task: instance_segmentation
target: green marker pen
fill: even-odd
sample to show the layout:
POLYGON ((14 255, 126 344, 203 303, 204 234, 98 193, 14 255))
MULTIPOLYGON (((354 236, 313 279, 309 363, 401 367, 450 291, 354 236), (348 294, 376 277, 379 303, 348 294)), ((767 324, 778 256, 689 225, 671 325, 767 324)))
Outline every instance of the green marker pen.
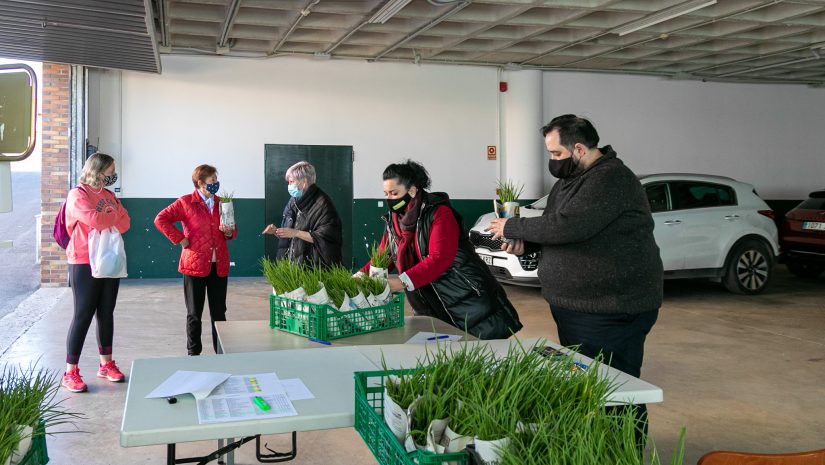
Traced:
POLYGON ((262 397, 258 396, 257 396, 255 397, 254 397, 253 401, 262 411, 266 411, 270 410, 270 406, 262 397))

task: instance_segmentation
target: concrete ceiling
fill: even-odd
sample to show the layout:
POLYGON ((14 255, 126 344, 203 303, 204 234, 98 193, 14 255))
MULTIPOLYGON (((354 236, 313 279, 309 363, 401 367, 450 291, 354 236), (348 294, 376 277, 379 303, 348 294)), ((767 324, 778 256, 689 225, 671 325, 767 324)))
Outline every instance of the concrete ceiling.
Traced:
POLYGON ((542 69, 655 75, 681 79, 702 79, 712 81, 791 83, 825 86, 825 8, 825 0, 716 0, 658 0, 399 0, 397 11, 382 23, 375 17, 397 0, 0 0, 0 57, 155 72, 161 71, 158 53, 271 57, 305 55, 323 59, 349 59, 498 66, 510 69, 542 69))
POLYGON ((156 23, 155 27, 161 53, 187 53, 269 57, 307 55, 321 59, 336 58, 411 62, 501 66, 515 69, 571 70, 654 75, 685 79, 825 85, 825 21, 825 0, 721 0, 677 17, 684 9, 705 3, 700 0, 412 0, 383 23, 370 21, 390 0, 152 0, 156 23), (672 17, 655 24, 637 24, 662 17, 672 17), (620 35, 621 29, 636 25, 638 30, 620 35))

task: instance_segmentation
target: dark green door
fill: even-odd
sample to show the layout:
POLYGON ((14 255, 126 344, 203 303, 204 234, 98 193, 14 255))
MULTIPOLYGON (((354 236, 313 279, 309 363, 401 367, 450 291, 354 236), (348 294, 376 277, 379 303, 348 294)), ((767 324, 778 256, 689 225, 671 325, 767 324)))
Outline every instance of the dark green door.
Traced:
MULTIPOLYGON (((344 265, 351 268, 353 264, 352 257, 352 213, 353 195, 352 158, 353 150, 351 146, 328 146, 265 144, 265 224, 281 225, 283 211, 289 198, 285 176, 286 170, 295 163, 306 160, 316 168, 316 185, 330 196, 342 221, 342 233, 343 237, 342 254, 344 265)), ((265 235, 265 254, 270 257, 275 257, 277 252, 277 238, 273 235, 265 235)))

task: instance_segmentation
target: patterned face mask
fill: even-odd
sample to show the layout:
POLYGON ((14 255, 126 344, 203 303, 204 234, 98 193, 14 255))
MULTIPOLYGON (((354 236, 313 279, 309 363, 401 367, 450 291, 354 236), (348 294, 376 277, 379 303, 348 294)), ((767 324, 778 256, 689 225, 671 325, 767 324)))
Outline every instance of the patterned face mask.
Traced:
POLYGON ((111 176, 104 176, 103 180, 103 184, 107 187, 111 186, 117 182, 118 177, 116 173, 115 173, 111 176))
POLYGON ((220 182, 216 182, 214 183, 206 184, 206 190, 210 193, 214 195, 218 193, 220 185, 220 182))

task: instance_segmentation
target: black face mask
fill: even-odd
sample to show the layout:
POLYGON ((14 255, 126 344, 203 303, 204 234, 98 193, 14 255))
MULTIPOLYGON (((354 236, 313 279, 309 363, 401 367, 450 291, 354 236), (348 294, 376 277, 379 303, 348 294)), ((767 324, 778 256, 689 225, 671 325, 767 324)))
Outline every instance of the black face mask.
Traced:
POLYGON ((404 208, 409 204, 412 199, 409 192, 400 198, 394 199, 387 199, 388 206, 389 206, 391 211, 398 213, 402 213, 404 208))
POLYGON ((570 177, 575 174, 578 169, 579 165, 572 153, 570 157, 560 160, 550 159, 548 165, 550 173, 555 177, 561 179, 565 179, 570 177))

